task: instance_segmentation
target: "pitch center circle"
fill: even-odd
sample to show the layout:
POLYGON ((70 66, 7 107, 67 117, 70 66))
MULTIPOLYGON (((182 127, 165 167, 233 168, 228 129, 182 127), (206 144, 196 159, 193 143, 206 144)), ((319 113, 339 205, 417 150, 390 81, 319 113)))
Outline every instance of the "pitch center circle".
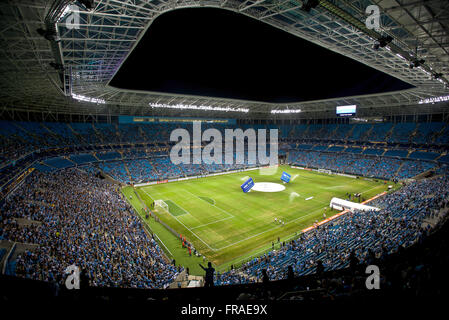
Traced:
POLYGON ((265 182, 258 182, 257 184, 256 182, 251 190, 262 192, 279 192, 285 190, 285 186, 277 183, 265 182))

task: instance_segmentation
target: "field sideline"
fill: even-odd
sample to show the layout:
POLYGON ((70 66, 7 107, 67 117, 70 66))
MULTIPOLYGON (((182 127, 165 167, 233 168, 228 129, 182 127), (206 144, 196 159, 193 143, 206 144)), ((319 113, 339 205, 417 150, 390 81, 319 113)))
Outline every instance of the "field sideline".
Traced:
MULTIPOLYGON (((221 269, 227 268, 232 263, 238 264, 242 259, 248 259, 252 256, 271 247, 273 242, 277 243, 278 237, 284 240, 297 236, 301 231, 315 222, 323 220, 324 208, 329 206, 330 198, 335 197, 346 198, 346 192, 353 193, 361 192, 363 198, 367 199, 386 190, 385 182, 351 178, 342 176, 323 174, 281 166, 273 175, 265 175, 263 169, 168 183, 139 187, 135 189, 148 208, 154 200, 164 200, 169 206, 169 212, 158 210, 158 217, 175 230, 183 235, 209 260, 221 269), (292 175, 292 181, 284 185, 286 189, 280 192, 270 193, 252 191, 246 194, 242 192, 240 185, 250 176, 256 182, 273 182, 282 184, 280 177, 283 170, 292 175), (275 218, 285 221, 284 225, 275 222, 275 218)), ((179 239, 175 239, 168 231, 162 232, 154 230, 157 223, 159 231, 162 225, 153 221, 150 226, 177 261, 187 266, 192 265, 191 272, 200 271, 195 265, 201 260, 197 258, 190 258, 184 249, 179 250, 181 246, 179 239)), ((128 198, 133 189, 123 192, 142 216, 141 206, 136 208, 137 200, 128 198)), ((338 213, 327 208, 327 217, 338 213)))

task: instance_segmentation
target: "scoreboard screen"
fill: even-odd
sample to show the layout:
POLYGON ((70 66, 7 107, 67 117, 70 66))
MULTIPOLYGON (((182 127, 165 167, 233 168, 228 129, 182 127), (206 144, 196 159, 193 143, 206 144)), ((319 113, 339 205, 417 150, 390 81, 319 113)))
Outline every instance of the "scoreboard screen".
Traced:
POLYGON ((254 180, 253 182, 252 178, 249 178, 246 182, 241 185, 241 187, 244 193, 249 192, 254 185, 254 180))
POLYGON ((349 105, 345 106, 337 106, 336 109, 336 114, 339 116, 352 116, 356 115, 356 105, 349 105))

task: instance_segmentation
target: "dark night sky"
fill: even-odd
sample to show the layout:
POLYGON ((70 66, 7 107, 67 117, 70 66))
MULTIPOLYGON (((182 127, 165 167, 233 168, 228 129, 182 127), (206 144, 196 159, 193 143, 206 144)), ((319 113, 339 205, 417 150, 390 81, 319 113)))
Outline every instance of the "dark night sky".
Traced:
POLYGON ((111 85, 119 88, 250 100, 284 103, 383 92, 411 88, 408 84, 362 64, 251 18, 225 10, 205 8, 174 10, 157 18, 111 82, 111 85))

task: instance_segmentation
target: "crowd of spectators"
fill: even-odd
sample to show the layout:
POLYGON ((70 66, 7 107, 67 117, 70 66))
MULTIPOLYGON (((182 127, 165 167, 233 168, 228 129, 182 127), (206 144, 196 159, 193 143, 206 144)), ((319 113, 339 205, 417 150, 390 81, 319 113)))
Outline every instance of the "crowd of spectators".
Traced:
POLYGON ((52 173, 35 173, 1 206, 0 225, 0 235, 2 239, 38 245, 34 250, 27 251, 18 257, 16 274, 21 277, 61 283, 65 268, 73 264, 84 270, 92 286, 149 288, 165 288, 177 275, 179 270, 165 259, 162 251, 151 235, 147 234, 143 226, 126 201, 122 199, 116 187, 77 169, 70 169, 52 173), (24 224, 22 218, 33 223, 24 224))
MULTIPOLYGON (((161 250, 155 241, 147 234, 138 218, 113 186, 92 176, 100 169, 125 183, 166 179, 246 167, 247 165, 220 165, 205 162, 197 165, 174 165, 168 157, 168 146, 162 150, 149 147, 119 151, 121 146, 107 147, 108 152, 96 154, 103 162, 84 166, 84 171, 74 168, 61 170, 51 173, 35 172, 1 205, 0 232, 1 239, 33 244, 38 246, 18 257, 17 272, 19 276, 53 282, 62 282, 61 276, 68 265, 74 264, 85 270, 93 286, 164 288, 177 276, 178 270, 165 261, 161 250)), ((266 269, 270 280, 283 279, 290 265, 295 275, 308 275, 316 272, 318 262, 327 272, 349 266, 351 259, 366 261, 394 252, 417 241, 426 230, 422 228, 423 220, 430 217, 448 195, 449 185, 447 176, 409 184, 397 192, 374 202, 382 211, 362 213, 357 211, 343 216, 334 222, 317 228, 296 240, 280 244, 281 248, 245 263, 242 267, 216 276, 215 281, 218 285, 256 282, 261 276, 261 270, 266 269)), ((2 121, 0 133, 0 163, 15 167, 16 163, 8 164, 12 159, 41 148, 67 147, 74 144, 85 145, 145 142, 168 142, 170 130, 177 128, 178 124, 133 125, 63 124, 15 123, 2 121)), ((290 149, 287 162, 301 166, 328 169, 335 171, 388 179, 408 179, 434 167, 439 175, 448 173, 447 165, 439 168, 435 162, 342 152, 324 152, 330 144, 324 143, 313 150, 290 149)), ((445 124, 394 127, 392 123, 368 126, 344 125, 340 133, 340 125, 306 125, 280 128, 282 137, 328 138, 332 136, 351 141, 358 138, 380 140, 392 137, 399 142, 409 142, 416 138, 423 142, 447 143, 449 130, 445 124), (403 140, 401 132, 407 132, 409 137, 403 140)), ((9 170, 15 174, 21 170, 13 170, 5 166, 0 168, 2 176, 9 170)), ((96 150, 92 146, 83 151, 93 156, 96 150)), ((220 132, 236 126, 219 126, 220 132)), ((217 126, 204 124, 203 129, 217 126)), ((255 126, 246 125, 243 129, 255 126)))
POLYGON ((391 180, 396 179, 401 180, 411 178, 417 175, 435 167, 436 163, 432 162, 415 160, 408 160, 377 156, 368 157, 364 155, 351 153, 333 152, 322 152, 310 150, 290 150, 289 155, 288 162, 300 166, 314 168, 328 169, 337 172, 345 173, 391 180))
MULTIPOLYGON (((446 123, 413 123, 395 124, 391 123, 371 124, 324 124, 274 125, 202 123, 202 130, 213 128, 219 130, 224 137, 226 129, 278 129, 280 142, 293 141, 291 148, 299 154, 297 164, 323 168, 388 179, 406 179, 436 166, 445 159, 441 153, 447 151, 449 128, 446 123), (353 149, 362 152, 364 146, 368 148, 363 154, 380 156, 375 158, 348 152, 354 142, 358 147, 353 149), (296 149, 295 144, 301 141, 311 146, 310 153, 305 153, 302 148, 296 149), (413 152, 408 156, 409 151, 423 149, 436 152, 421 152, 418 161, 412 158, 413 152), (385 157, 396 151, 400 152, 397 159, 385 157), (384 148, 388 149, 383 156, 375 152, 383 152, 384 148), (404 159, 409 161, 402 165, 404 159)), ((85 158, 75 159, 83 162, 95 159, 94 155, 101 161, 145 159, 168 155, 170 134, 174 129, 183 128, 191 133, 192 125, 188 123, 163 122, 131 124, 26 122, 0 121, 0 188, 20 174, 33 160, 36 168, 48 171, 58 170, 50 162, 52 157, 70 157, 78 153, 85 154, 85 158), (24 155, 31 155, 31 159, 23 160, 24 155)), ((199 165, 171 167, 161 163, 162 167, 170 172, 153 170, 148 176, 140 167, 139 161, 131 163, 129 173, 121 167, 116 169, 106 165, 117 179, 126 183, 179 177, 228 170, 229 166, 206 163, 199 165)), ((68 166, 81 165, 76 161, 66 162, 68 166)), ((232 166, 237 169, 244 166, 232 166)), ((279 154, 286 150, 280 149, 279 154)))
POLYGON ((429 224, 424 224, 425 219, 431 219, 439 209, 448 204, 449 190, 449 176, 441 176, 436 178, 418 181, 407 185, 395 192, 373 201, 369 204, 382 210, 364 212, 356 210, 343 215, 329 223, 319 226, 303 235, 299 238, 286 243, 280 243, 280 249, 272 250, 260 257, 255 258, 243 264, 240 268, 221 274, 217 274, 215 281, 217 285, 224 284, 233 284, 257 282, 262 278, 262 270, 267 270, 270 280, 277 280, 284 279, 290 265, 297 277, 316 273, 320 265, 323 271, 331 271, 350 267, 351 260, 366 263, 383 257, 416 243, 425 234, 429 231, 429 224))
MULTIPOLYGON (((2 204, 0 219, 0 239, 37 245, 35 249, 27 251, 17 258, 17 275, 28 278, 61 283, 65 267, 75 264, 85 271, 92 286, 150 288, 163 288, 168 286, 180 271, 165 259, 160 248, 151 236, 146 233, 140 221, 126 201, 122 199, 115 187, 87 172, 72 168, 52 173, 35 172, 2 204)), ((415 243, 428 231, 429 225, 424 224, 425 219, 432 219, 439 208, 447 205, 449 194, 449 177, 442 172, 442 176, 409 183, 397 191, 375 200, 369 204, 382 210, 363 212, 355 210, 301 235, 298 239, 279 244, 279 248, 245 263, 239 268, 215 275, 215 285, 242 284, 258 282, 262 277, 261 271, 265 269, 270 280, 283 280, 290 270, 296 276, 305 276, 323 271, 333 271, 350 267, 352 259, 364 263, 387 256, 415 243)))

